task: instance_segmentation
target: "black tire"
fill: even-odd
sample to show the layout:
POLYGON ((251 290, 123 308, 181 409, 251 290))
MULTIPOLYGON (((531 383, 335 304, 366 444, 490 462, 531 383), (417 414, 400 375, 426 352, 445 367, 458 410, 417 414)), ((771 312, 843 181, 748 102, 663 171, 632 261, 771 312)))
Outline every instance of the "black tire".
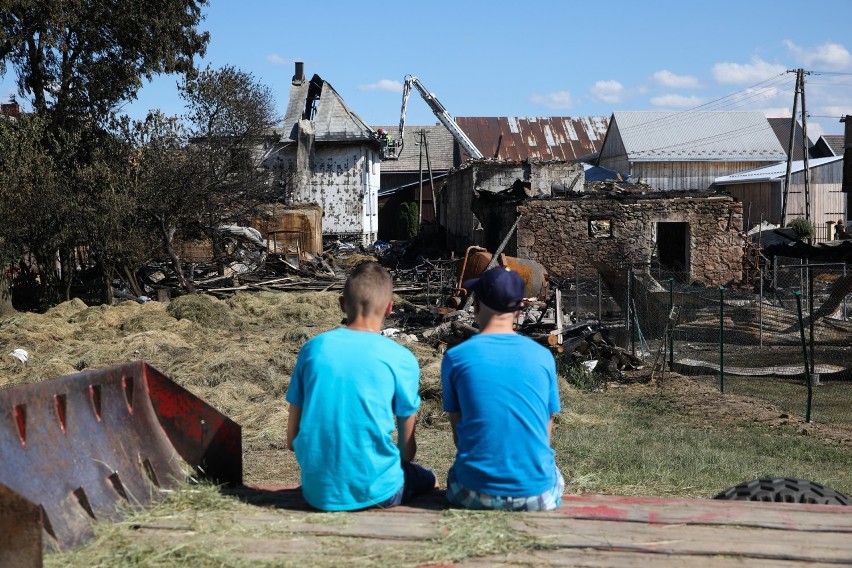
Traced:
POLYGON ((849 497, 838 491, 811 481, 792 478, 764 478, 756 480, 745 482, 730 488, 716 495, 713 499, 740 500, 772 502, 800 503, 838 505, 850 505, 852 502, 849 497))

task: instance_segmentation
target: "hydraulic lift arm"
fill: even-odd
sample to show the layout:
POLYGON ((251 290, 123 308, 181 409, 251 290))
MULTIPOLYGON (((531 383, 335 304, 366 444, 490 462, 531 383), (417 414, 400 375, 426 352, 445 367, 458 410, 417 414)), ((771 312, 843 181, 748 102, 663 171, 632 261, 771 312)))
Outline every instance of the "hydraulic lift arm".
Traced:
POLYGON ((417 90, 438 119, 449 131, 466 152, 474 159, 482 159, 483 155, 457 124, 453 118, 433 94, 429 92, 417 77, 407 75, 404 82, 400 122, 399 127, 399 140, 403 140, 406 110, 412 86, 417 90))

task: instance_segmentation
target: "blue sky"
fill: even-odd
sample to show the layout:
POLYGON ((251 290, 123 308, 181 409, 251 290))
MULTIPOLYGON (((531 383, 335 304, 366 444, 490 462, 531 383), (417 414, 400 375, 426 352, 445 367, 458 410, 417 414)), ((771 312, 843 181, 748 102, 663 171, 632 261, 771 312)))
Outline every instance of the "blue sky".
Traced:
MULTIPOLYGON (((528 0, 524 2, 443 1, 362 3, 349 1, 211 0, 202 27, 212 34, 206 57, 199 63, 216 67, 231 64, 250 72, 273 89, 283 116, 295 61, 304 61, 307 76, 317 73, 332 84, 353 110, 372 126, 399 122, 401 82, 406 74, 417 75, 454 116, 607 116, 615 110, 762 110, 769 116, 789 116, 792 107, 794 76, 783 72, 797 67, 836 74, 809 75, 806 88, 811 139, 822 133, 842 133, 839 117, 852 112, 852 0, 823 0, 806 9, 800 0, 691 0, 612 0, 586 1, 528 0)), ((146 86, 123 110, 135 118, 154 107, 175 115, 183 111, 174 77, 163 77, 146 86)), ((407 125, 436 123, 426 104, 414 94, 408 106, 407 125)), ((9 73, 0 84, 3 100, 16 89, 9 73)))

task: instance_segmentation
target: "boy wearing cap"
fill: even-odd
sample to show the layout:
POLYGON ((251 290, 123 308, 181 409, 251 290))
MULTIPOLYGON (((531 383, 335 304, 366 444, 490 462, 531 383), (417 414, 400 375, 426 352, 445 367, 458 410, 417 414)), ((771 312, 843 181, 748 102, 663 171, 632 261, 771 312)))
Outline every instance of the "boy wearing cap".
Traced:
POLYGON ((547 349, 514 331, 514 321, 523 304, 524 282, 516 272, 502 267, 495 267, 483 273, 479 278, 465 282, 464 287, 475 295, 474 310, 481 332, 446 352, 442 365, 443 404, 450 417, 457 452, 455 461, 448 474, 446 497, 451 504, 472 509, 528 510, 549 510, 559 507, 565 482, 557 468, 550 442, 553 415, 561 409, 557 388, 554 358, 547 349))
POLYGON ((392 283, 389 273, 377 263, 369 262, 357 266, 346 281, 340 303, 347 316, 348 325, 319 335, 308 341, 299 353, 286 396, 289 403, 288 448, 295 451, 301 470, 302 490, 305 500, 316 509, 333 511, 395 506, 435 487, 434 473, 411 462, 416 454, 415 427, 416 412, 419 406, 419 364, 410 351, 380 334, 383 322, 392 309, 392 283), (395 428, 398 440, 395 445, 392 434, 395 428))

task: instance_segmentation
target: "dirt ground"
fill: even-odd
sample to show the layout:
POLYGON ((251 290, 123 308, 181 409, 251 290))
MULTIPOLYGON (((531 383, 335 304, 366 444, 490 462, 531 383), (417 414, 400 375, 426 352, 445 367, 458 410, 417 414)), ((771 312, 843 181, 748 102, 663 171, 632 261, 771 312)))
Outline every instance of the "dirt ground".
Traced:
MULTIPOLYGON (((744 421, 750 421, 769 428, 786 427, 795 427, 801 434, 811 436, 819 440, 836 443, 852 443, 852 430, 832 425, 817 423, 807 423, 802 417, 793 415, 765 400, 727 393, 721 393, 715 386, 675 373, 666 373, 661 386, 677 404, 686 413, 709 428, 718 428, 725 425, 734 426, 744 421)), ((644 373, 634 377, 639 381, 645 380, 644 373)))

